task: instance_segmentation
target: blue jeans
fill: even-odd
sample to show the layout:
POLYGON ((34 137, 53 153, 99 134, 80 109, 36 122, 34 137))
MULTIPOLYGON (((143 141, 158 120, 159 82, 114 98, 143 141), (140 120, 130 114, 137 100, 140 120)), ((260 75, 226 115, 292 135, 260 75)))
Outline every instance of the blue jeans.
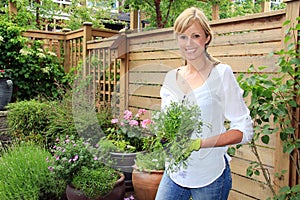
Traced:
POLYGON ((173 182, 170 178, 165 172, 160 183, 158 191, 156 196, 156 200, 189 200, 191 196, 193 200, 227 200, 232 184, 231 174, 230 167, 226 158, 224 158, 226 161, 226 167, 224 171, 221 176, 212 183, 204 187, 196 188, 190 188, 182 187, 173 182))

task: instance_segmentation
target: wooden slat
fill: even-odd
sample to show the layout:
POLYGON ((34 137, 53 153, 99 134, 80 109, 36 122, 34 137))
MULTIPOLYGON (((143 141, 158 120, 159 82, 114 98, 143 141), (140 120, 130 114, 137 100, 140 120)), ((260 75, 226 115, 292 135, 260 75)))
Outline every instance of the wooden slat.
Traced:
POLYGON ((23 36, 33 38, 43 39, 47 39, 64 40, 65 38, 65 37, 63 33, 55 32, 44 31, 34 30, 27 30, 26 32, 22 33, 23 36))
MULTIPOLYGON (((274 166, 274 149, 260 147, 256 147, 258 148, 259 155, 261 156, 261 161, 262 159, 263 164, 270 166, 274 166)), ((249 148, 249 146, 247 145, 243 145, 242 147, 236 150, 236 154, 235 157, 236 157, 247 160, 256 160, 256 159, 254 155, 249 148)))
POLYGON ((181 58, 181 55, 178 50, 172 50, 168 51, 161 51, 149 52, 131 53, 129 54, 129 58, 130 62, 132 60, 151 60, 168 59, 173 59, 173 58, 177 59, 181 58))
POLYGON ((215 57, 224 63, 225 63, 229 64, 232 68, 234 72, 247 72, 248 68, 252 65, 251 64, 256 68, 254 69, 258 70, 258 67, 263 66, 267 66, 269 67, 261 71, 264 72, 276 72, 278 69, 278 65, 277 67, 276 63, 278 59, 278 56, 271 56, 267 55, 263 56, 259 55, 260 56, 233 56, 223 57, 217 56, 215 57))
POLYGON ((147 72, 135 73, 131 72, 133 73, 129 73, 129 83, 142 84, 162 84, 165 76, 165 73, 149 73, 147 72))
POLYGON ((162 50, 164 51, 169 50, 178 49, 178 45, 176 41, 173 37, 172 39, 152 40, 146 40, 147 42, 140 43, 130 44, 129 49, 130 52, 141 51, 153 51, 162 50))
POLYGON ((231 190, 229 194, 228 200, 259 200, 256 198, 250 197, 245 195, 245 194, 240 193, 234 190, 231 190))
POLYGON ((266 42, 281 41, 281 27, 277 29, 266 30, 251 32, 245 32, 236 34, 224 35, 215 35, 213 40, 210 45, 211 46, 225 45, 240 44, 244 44, 262 42, 266 42))
POLYGON ((161 104, 161 100, 156 98, 148 98, 137 96, 129 96, 129 105, 133 107, 144 108, 144 109, 153 110, 159 108, 161 104))
POLYGON ((251 196, 258 199, 267 199, 267 198, 272 196, 272 193, 270 189, 264 184, 257 181, 252 180, 248 178, 246 178, 242 176, 237 175, 233 173, 232 174, 232 189, 236 190, 242 193, 242 194, 246 194, 246 195, 251 197, 251 196))
POLYGON ((254 30, 261 30, 272 29, 276 28, 281 27, 283 22, 285 19, 285 14, 284 10, 279 10, 281 11, 274 11, 267 13, 262 13, 245 16, 238 17, 225 19, 211 21, 210 23, 212 29, 215 34, 223 34, 233 32, 238 32, 254 30))
POLYGON ((164 40, 162 39, 169 40, 174 38, 173 33, 173 28, 165 28, 163 29, 151 30, 144 32, 132 33, 127 35, 128 40, 128 44, 131 45, 137 44, 146 43, 149 41, 164 40))
POLYGON ((92 36, 95 37, 102 37, 106 38, 114 36, 118 34, 119 32, 115 30, 102 29, 92 28, 92 36))
POLYGON ((129 62, 129 70, 132 71, 148 71, 165 72, 183 65, 184 64, 184 60, 180 58, 176 59, 172 59, 158 60, 133 60, 129 62))
POLYGON ((213 56, 236 56, 255 55, 262 55, 266 54, 267 55, 272 52, 277 51, 282 48, 281 47, 281 43, 279 42, 271 42, 267 43, 263 43, 247 44, 230 45, 214 47, 209 47, 208 50, 213 56))
MULTIPOLYGON (((246 176, 246 171, 249 166, 251 161, 250 161, 235 157, 232 157, 232 159, 230 163, 231 169, 232 172, 236 174, 243 175, 241 176, 246 176)), ((266 181, 262 173, 261 172, 259 176, 255 175, 254 174, 251 178, 262 182, 266 182, 266 181)), ((274 174, 274 169, 273 167, 265 166, 268 170, 270 174, 271 180, 271 182, 273 182, 273 178, 275 173, 274 174)))
POLYGON ((129 94, 132 95, 138 96, 153 97, 160 98, 160 92, 161 86, 143 85, 129 84, 129 94))

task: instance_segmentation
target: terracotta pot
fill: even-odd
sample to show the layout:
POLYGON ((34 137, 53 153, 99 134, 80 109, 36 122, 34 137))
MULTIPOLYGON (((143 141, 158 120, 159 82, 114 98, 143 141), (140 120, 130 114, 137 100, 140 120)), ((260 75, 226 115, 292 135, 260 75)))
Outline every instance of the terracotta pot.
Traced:
POLYGON ((133 185, 135 194, 136 194, 138 200, 154 200, 157 192, 160 181, 164 172, 163 170, 152 170, 149 172, 139 171, 135 169, 133 169, 132 178, 133 185))
MULTIPOLYGON (((124 174, 120 173, 120 179, 116 182, 114 187, 112 191, 104 196, 97 197, 96 199, 92 199, 95 200, 122 200, 124 199, 125 191, 125 181, 124 183, 125 178, 124 174)), ((92 200, 88 198, 81 192, 82 191, 76 189, 72 186, 71 185, 67 185, 66 191, 66 195, 68 200, 92 200)))

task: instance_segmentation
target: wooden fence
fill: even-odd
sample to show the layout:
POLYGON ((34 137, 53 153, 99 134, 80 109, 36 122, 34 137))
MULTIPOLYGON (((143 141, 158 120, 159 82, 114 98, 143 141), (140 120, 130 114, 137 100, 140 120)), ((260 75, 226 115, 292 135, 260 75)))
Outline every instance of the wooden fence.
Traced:
MULTIPOLYGON (((115 111, 116 115, 126 109, 135 110, 139 108, 145 108, 151 110, 159 109, 160 105, 159 91, 166 72, 185 63, 180 54, 171 28, 136 33, 124 32, 120 33, 110 32, 96 32, 89 24, 85 24, 82 30, 64 33, 54 33, 45 37, 36 32, 28 32, 24 35, 36 39, 43 39, 49 41, 49 48, 56 49, 57 55, 64 56, 64 65, 67 72, 73 66, 77 66, 82 61, 84 79, 89 76, 91 93, 98 105, 109 103, 115 111), (101 39, 95 37, 104 37, 101 39)), ((208 49, 209 53, 224 62, 230 64, 236 75, 246 73, 249 65, 260 66, 268 66, 263 73, 274 73, 277 67, 275 62, 279 58, 269 53, 285 48, 283 41, 285 35, 285 31, 282 25, 285 20, 289 19, 295 24, 295 19, 299 14, 300 0, 295 0, 286 1, 287 9, 283 10, 262 13, 241 17, 211 21, 210 24, 214 32, 214 38, 208 49)), ((246 170, 250 163, 255 159, 248 145, 244 146, 238 150, 231 163, 233 182, 233 188, 230 194, 230 200, 245 200, 264 199, 273 196, 262 175, 251 177, 246 177, 246 170)), ((290 169, 289 156, 283 154, 279 136, 274 134, 269 145, 260 144, 258 148, 263 163, 269 170, 272 181, 275 185, 299 184, 299 176, 292 175, 294 171, 290 169), (280 180, 275 178, 275 173, 281 169, 291 170, 280 180)))
POLYGON ((77 67, 82 61, 86 56, 86 45, 87 41, 105 38, 111 37, 114 35, 118 34, 118 31, 104 29, 100 29, 92 28, 92 24, 88 22, 84 23, 82 28, 74 31, 70 31, 66 29, 63 30, 63 32, 39 31, 40 30, 28 30, 22 34, 29 39, 29 42, 36 40, 42 40, 44 43, 44 48, 48 48, 49 50, 54 52, 61 60, 64 65, 65 69, 67 72, 73 67, 77 67))

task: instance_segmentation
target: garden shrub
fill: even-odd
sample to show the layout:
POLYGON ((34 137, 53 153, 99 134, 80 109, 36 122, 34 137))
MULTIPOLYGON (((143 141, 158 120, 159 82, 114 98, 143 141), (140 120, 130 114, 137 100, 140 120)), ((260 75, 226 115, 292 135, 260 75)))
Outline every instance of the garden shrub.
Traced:
POLYGON ((35 98, 41 95, 52 98, 58 98, 62 96, 66 87, 68 87, 68 79, 60 62, 60 61, 54 53, 43 47, 43 41, 36 40, 30 43, 28 38, 22 36, 24 29, 18 26, 14 23, 5 18, 0 17, 0 69, 5 70, 6 76, 12 80, 14 85, 13 101, 19 100, 27 100, 35 98))
POLYGON ((49 125, 50 121, 50 116, 53 115, 51 103, 41 102, 37 100, 30 100, 28 101, 22 101, 14 103, 9 104, 7 108, 9 110, 7 118, 8 126, 8 132, 15 138, 21 141, 33 141, 39 144, 45 144, 46 140, 45 135, 49 125))
POLYGON ((1 182, 0 187, 0 199, 4 200, 21 199, 26 200, 49 199, 60 199, 63 195, 65 188, 64 184, 54 179, 48 168, 48 164, 46 158, 52 156, 47 150, 36 145, 32 143, 22 143, 22 144, 14 146, 9 149, 2 155, 0 165, 0 178, 1 182))

